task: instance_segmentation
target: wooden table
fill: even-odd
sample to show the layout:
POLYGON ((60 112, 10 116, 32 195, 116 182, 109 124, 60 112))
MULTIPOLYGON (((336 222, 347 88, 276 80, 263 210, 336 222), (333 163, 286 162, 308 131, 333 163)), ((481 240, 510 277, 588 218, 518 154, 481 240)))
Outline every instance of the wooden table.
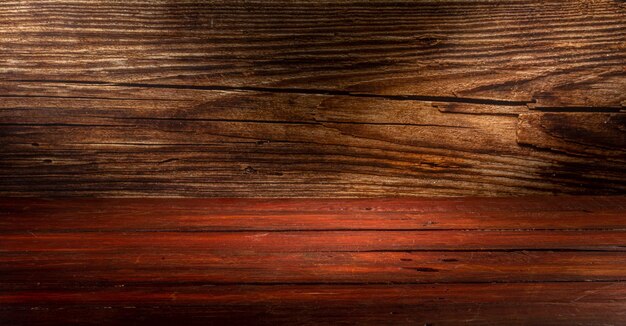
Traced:
POLYGON ((0 325, 99 324, 176 324, 273 325, 280 324, 439 325, 472 324, 495 325, 624 325, 626 321, 626 197, 564 197, 408 199, 24 199, 7 198, 0 201, 0 325))

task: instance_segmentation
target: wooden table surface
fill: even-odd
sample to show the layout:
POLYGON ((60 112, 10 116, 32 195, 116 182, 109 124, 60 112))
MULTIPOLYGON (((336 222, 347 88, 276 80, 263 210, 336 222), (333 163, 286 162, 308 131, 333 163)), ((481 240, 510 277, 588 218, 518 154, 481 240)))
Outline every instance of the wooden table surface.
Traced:
POLYGON ((299 325, 303 324, 416 325, 622 325, 626 324, 626 196, 610 197, 566 197, 406 199, 25 199, 7 198, 0 201, 0 325, 139 324, 299 325))

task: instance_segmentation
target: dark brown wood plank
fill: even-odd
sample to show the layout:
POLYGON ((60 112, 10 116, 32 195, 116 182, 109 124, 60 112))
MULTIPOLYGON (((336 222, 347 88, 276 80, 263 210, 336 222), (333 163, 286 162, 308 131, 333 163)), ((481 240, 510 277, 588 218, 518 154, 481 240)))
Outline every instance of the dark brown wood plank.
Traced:
POLYGON ((589 2, 584 0, 518 1, 347 1, 261 1, 249 2, 213 1, 100 1, 97 6, 89 1, 31 1, 25 2, 6 2, 2 3, 0 61, 5 64, 1 71, 4 81, 51 80, 60 82, 117 83, 189 87, 295 90, 318 92, 345 92, 400 96, 428 96, 526 102, 536 101, 540 106, 586 106, 621 107, 626 99, 624 71, 626 35, 625 6, 622 1, 605 0, 589 2))
MULTIPOLYGON (((621 145, 623 113, 593 113, 597 120, 613 118, 614 124, 586 124, 587 135, 602 134, 612 143, 612 148, 597 147, 592 156, 578 154, 587 150, 573 138, 568 151, 550 150, 549 139, 535 137, 533 145, 524 138, 526 127, 516 115, 530 110, 525 106, 471 104, 355 97, 351 96, 193 90, 159 89, 94 85, 62 86, 51 84, 24 83, 5 87, 6 98, 0 104, 0 176, 0 192, 5 195, 124 196, 212 196, 275 197, 280 196, 341 197, 463 195, 578 194, 623 194, 626 189, 626 163, 621 145)), ((559 128, 567 128, 569 121, 575 122, 576 113, 559 113, 564 117, 559 128)))

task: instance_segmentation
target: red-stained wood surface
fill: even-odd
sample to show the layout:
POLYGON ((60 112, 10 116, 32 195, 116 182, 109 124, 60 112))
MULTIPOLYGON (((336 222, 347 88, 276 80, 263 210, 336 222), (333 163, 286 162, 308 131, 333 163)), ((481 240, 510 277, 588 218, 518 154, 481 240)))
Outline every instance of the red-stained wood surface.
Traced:
POLYGON ((608 197, 575 197, 356 199, 50 199, 7 198, 0 201, 0 323, 8 325, 93 324, 125 323, 130 324, 393 324, 432 325, 477 324, 618 325, 626 323, 626 196, 608 197))
POLYGON ((197 286, 89 287, 4 292, 0 296, 3 316, 10 321, 20 321, 29 325, 69 324, 198 325, 391 325, 573 325, 621 325, 624 321, 624 302, 626 298, 626 286, 619 282, 584 282, 578 283, 446 284, 388 285, 280 285, 197 286))
POLYGON ((149 231, 285 231, 308 230, 485 230, 551 229, 560 230, 626 229, 624 214, 626 203, 623 196, 574 196, 548 197, 498 198, 442 198, 316 199, 257 199, 251 198, 229 199, 209 199, 187 198, 173 199, 127 198, 105 199, 69 198, 61 200, 33 198, 15 198, 0 200, 0 227, 5 231, 62 231, 66 230, 149 231))

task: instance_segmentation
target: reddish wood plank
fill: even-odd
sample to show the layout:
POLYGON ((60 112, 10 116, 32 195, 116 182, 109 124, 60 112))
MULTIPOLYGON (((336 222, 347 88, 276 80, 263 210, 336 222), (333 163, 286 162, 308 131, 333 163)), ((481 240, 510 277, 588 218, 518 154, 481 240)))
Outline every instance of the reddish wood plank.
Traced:
POLYGON ((400 286, 386 285, 332 285, 326 284, 304 285, 265 285, 175 286, 151 287, 149 283, 145 285, 113 286, 108 287, 73 285, 60 285, 22 286, 12 286, 12 290, 5 285, 0 285, 0 303, 5 304, 45 304, 55 297, 57 303, 139 303, 145 300, 156 303, 187 304, 207 304, 216 303, 229 304, 247 301, 257 301, 278 304, 282 301, 299 302, 305 303, 320 300, 339 302, 353 302, 354 298, 367 294, 361 302, 382 303, 386 300, 402 299, 408 304, 417 304, 438 301, 443 292, 447 292, 445 302, 456 303, 496 303, 508 300, 544 303, 554 300, 563 302, 569 300, 573 302, 590 303, 600 303, 611 299, 618 303, 626 304, 626 282, 548 282, 541 283, 449 284, 409 284, 400 286))
POLYGON ((367 325, 393 324, 398 325, 452 325, 467 324, 490 325, 568 325, 577 324, 592 325, 623 324, 626 320, 626 285, 622 283, 543 283, 539 284, 468 284, 406 285, 400 286, 384 285, 246 286, 225 286, 141 287, 127 287, 25 290, 0 292, 0 320, 12 324, 42 325, 76 323, 85 324, 199 324, 318 325, 322 324, 367 325))
POLYGON ((102 252, 119 250, 123 251, 132 249, 177 251, 184 250, 196 250, 204 252, 308 252, 331 251, 402 251, 425 250, 504 250, 508 249, 593 250, 626 251, 626 231, 340 231, 228 232, 132 232, 85 232, 39 233, 29 232, 3 234, 0 243, 5 251, 28 252, 102 252))
POLYGON ((66 230, 103 230, 114 231, 133 230, 208 231, 263 230, 274 231, 285 230, 454 230, 561 229, 626 229, 626 197, 579 197, 464 198, 434 199, 423 198, 385 199, 178 199, 174 200, 150 199, 52 199, 12 198, 0 199, 0 232, 42 232, 66 230))
POLYGON ((14 325, 143 323, 162 324, 182 323, 191 324, 384 324, 539 324, 621 324, 626 317, 626 238, 624 197, 530 197, 522 198, 496 198, 316 200, 206 199, 0 199, 0 323, 14 325))
POLYGON ((278 283, 355 283, 359 284, 386 283, 443 283, 466 282, 542 282, 565 281, 626 281, 626 254, 622 252, 554 252, 550 251, 460 252, 308 252, 286 253, 258 253, 252 248, 243 253, 230 253, 228 249, 213 254, 201 249, 192 250, 151 247, 141 248, 86 251, 78 249, 74 251, 14 252, 9 249, 0 256, 0 271, 4 282, 21 283, 61 283, 100 284, 167 283, 187 282, 197 284, 278 283))

